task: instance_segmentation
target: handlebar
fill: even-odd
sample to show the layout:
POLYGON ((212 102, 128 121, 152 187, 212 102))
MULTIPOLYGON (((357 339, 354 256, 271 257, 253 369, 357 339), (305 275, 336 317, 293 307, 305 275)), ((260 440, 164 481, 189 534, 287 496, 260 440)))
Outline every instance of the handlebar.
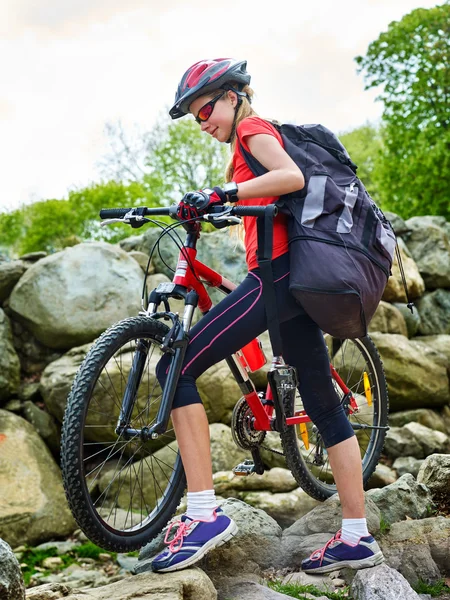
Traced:
MULTIPOLYGON (((154 208, 140 207, 101 209, 99 214, 101 219, 122 219, 133 210, 134 215, 147 216, 170 216, 175 219, 177 212, 177 204, 169 207, 162 207, 154 208)), ((249 216, 258 217, 273 214, 271 215, 276 216, 278 212, 278 207, 274 204, 270 204, 265 206, 241 206, 237 205, 231 207, 227 206, 221 207, 215 205, 211 212, 219 216, 223 212, 230 216, 249 216), (217 210, 221 208, 224 210, 217 210)))

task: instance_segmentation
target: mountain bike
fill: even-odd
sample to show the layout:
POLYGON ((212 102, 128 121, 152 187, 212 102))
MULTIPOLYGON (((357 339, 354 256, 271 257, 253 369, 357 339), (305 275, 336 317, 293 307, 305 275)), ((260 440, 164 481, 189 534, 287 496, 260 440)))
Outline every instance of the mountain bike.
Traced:
MULTIPOLYGON (((162 208, 104 209, 100 214, 106 224, 119 222, 138 227, 150 221, 163 228, 161 235, 174 237, 174 228, 181 225, 186 233, 172 282, 160 283, 150 294, 139 315, 120 321, 102 334, 89 350, 76 376, 67 402, 62 431, 62 470, 65 492, 75 519, 88 538, 105 549, 121 552, 138 549, 158 534, 174 515, 184 494, 186 480, 170 417, 172 403, 189 338, 189 331, 195 309, 205 314, 213 304, 204 284, 229 294, 236 286, 196 258, 201 221, 208 221, 218 228, 239 223, 241 216, 261 216, 277 208, 254 206, 217 206, 197 220, 177 221, 176 206, 162 208), (155 374, 156 364, 166 352, 171 356, 165 387, 161 389, 155 374), (184 300, 184 313, 180 315, 169 310, 172 299, 184 300), (176 222, 169 226, 149 218, 163 215, 171 216, 176 222)), ((266 468, 260 452, 264 448, 283 454, 288 468, 301 488, 314 498, 324 500, 336 492, 327 452, 318 430, 305 412, 298 392, 295 369, 284 363, 282 357, 274 357, 268 372, 268 384, 264 393, 256 390, 249 374, 267 362, 257 339, 225 360, 242 393, 235 406, 231 421, 232 436, 237 445, 249 453, 249 458, 235 468, 235 475, 262 474, 266 468), (267 445, 266 434, 273 431, 280 436, 282 452, 267 445)), ((325 336, 334 386, 360 444, 364 484, 375 470, 383 447, 388 417, 388 397, 385 378, 379 354, 369 337, 344 340, 325 336)))

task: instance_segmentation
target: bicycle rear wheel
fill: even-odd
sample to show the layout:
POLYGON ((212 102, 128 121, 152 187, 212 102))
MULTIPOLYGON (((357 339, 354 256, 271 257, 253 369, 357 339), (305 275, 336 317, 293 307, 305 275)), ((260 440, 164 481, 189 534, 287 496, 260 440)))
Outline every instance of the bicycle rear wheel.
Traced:
POLYGON ((171 422, 165 433, 154 440, 146 440, 140 432, 153 424, 161 401, 162 391, 155 375, 155 367, 162 355, 160 345, 169 328, 161 322, 144 317, 136 317, 121 321, 105 332, 90 349, 76 376, 68 400, 62 429, 62 472, 65 491, 71 509, 78 524, 90 540, 108 550, 122 552, 138 549, 160 532, 174 514, 183 494, 186 484, 184 471, 171 422), (136 397, 127 424, 135 433, 115 432, 126 389, 137 385, 136 397), (136 376, 136 365, 139 360, 141 375, 136 376))
MULTIPOLYGON (((383 448, 388 420, 388 393, 382 363, 376 347, 368 336, 359 339, 341 340, 325 335, 331 362, 339 375, 350 390, 358 406, 358 411, 352 412, 348 404, 348 400, 335 380, 334 385, 357 437, 360 447, 364 486, 374 471, 379 460, 383 448)), ((324 500, 337 492, 327 452, 319 432, 312 422, 302 425, 288 427, 286 431, 280 435, 288 466, 302 489, 315 499, 324 500)), ((297 411, 304 410, 300 395, 296 394, 295 406, 285 406, 286 416, 291 416, 297 411)))

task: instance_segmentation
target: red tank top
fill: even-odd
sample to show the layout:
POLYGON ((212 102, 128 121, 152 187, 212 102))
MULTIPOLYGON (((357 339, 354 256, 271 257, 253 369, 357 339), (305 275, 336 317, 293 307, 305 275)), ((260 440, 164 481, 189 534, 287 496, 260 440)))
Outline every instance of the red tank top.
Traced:
MULTIPOLYGON (((284 147, 281 136, 273 125, 259 117, 253 116, 245 119, 238 125, 237 130, 240 140, 245 150, 250 152, 247 141, 250 136, 260 134, 267 134, 272 135, 278 140, 282 147, 284 147)), ((257 257, 257 228, 256 217, 244 217, 243 220, 245 235, 246 260, 249 271, 258 267, 257 257)), ((285 215, 279 214, 274 220, 273 245, 272 260, 288 251, 288 243, 287 220, 285 215)), ((233 165, 234 169, 233 180, 238 184, 242 182, 247 181, 255 177, 245 162, 238 143, 233 156, 233 165)), ((243 200, 239 200, 239 205, 267 205, 276 201, 280 197, 266 197, 243 200)))

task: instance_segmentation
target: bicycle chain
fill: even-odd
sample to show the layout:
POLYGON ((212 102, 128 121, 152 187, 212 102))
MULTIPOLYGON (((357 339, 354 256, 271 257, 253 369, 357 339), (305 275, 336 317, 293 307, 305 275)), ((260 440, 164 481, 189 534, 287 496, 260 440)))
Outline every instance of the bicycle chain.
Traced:
POLYGON ((285 456, 284 452, 281 452, 272 448, 270 448, 262 444, 260 444, 259 447, 263 449, 282 456, 285 456))

